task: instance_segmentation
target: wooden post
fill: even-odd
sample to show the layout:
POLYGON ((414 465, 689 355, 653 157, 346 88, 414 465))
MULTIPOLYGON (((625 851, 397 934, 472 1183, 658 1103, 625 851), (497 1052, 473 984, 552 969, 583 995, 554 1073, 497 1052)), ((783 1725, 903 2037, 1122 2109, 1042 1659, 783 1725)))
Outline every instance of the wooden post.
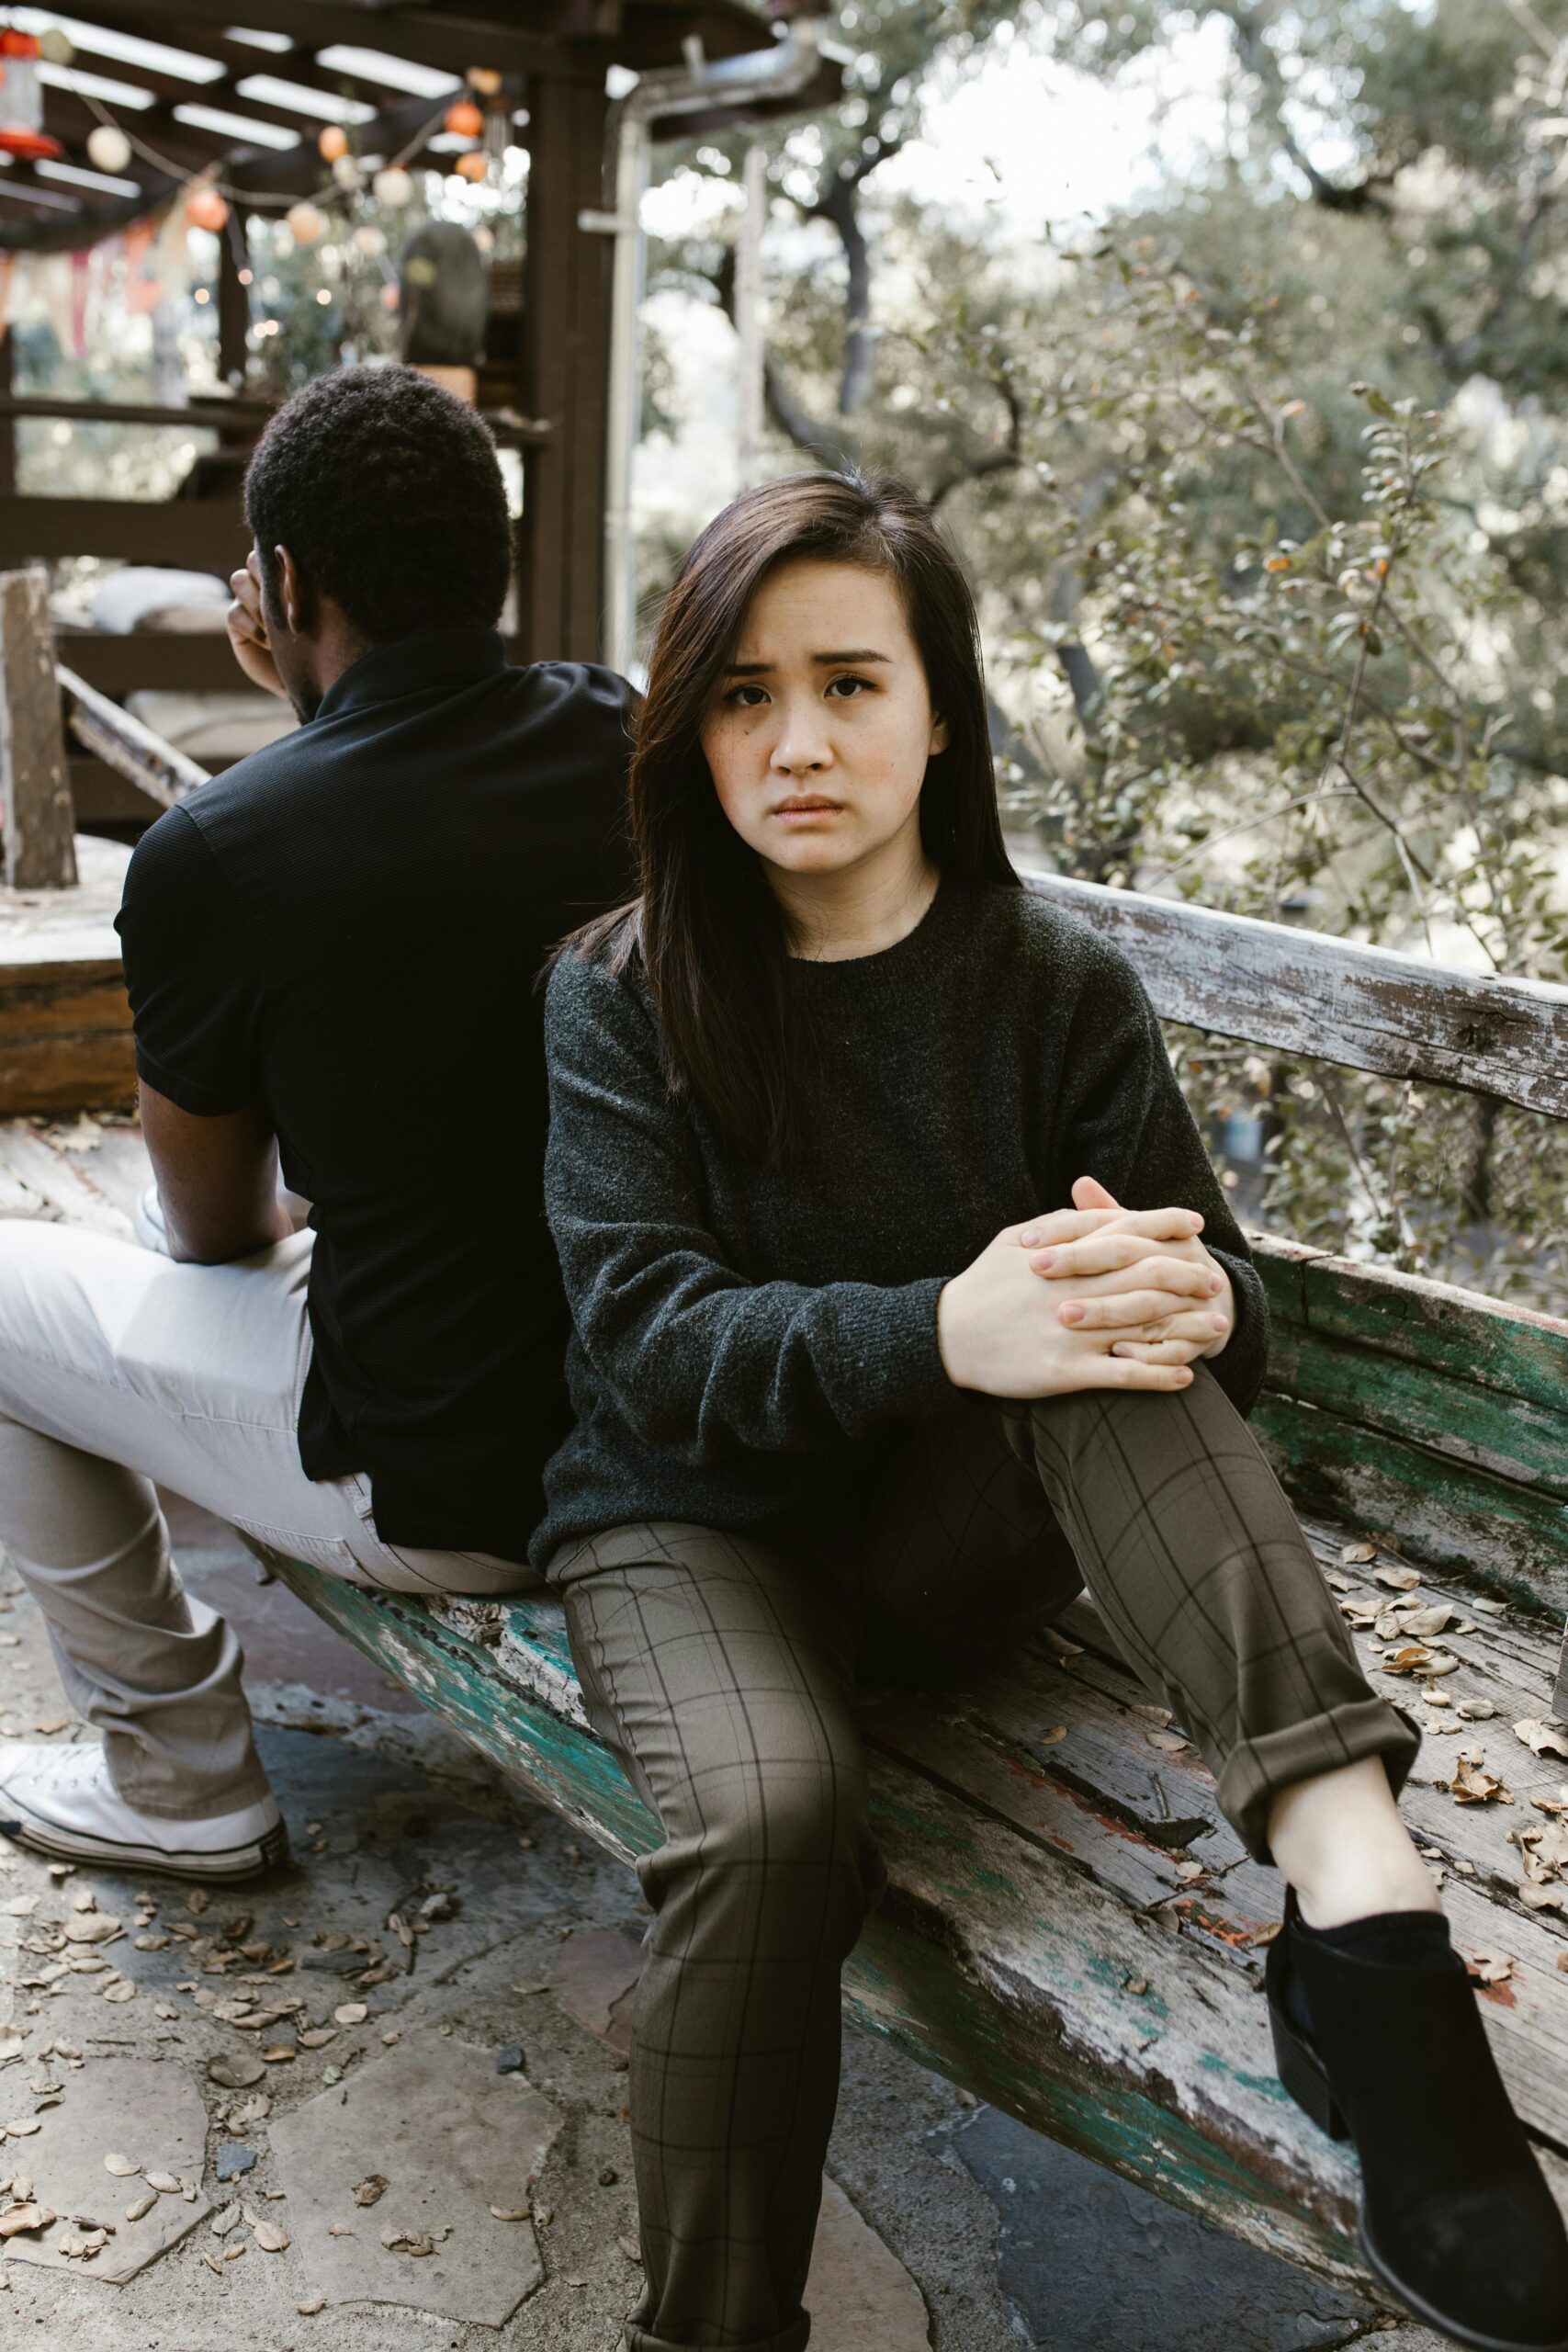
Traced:
POLYGON ((4 832, 4 881, 13 888, 63 888, 77 884, 73 835, 73 814, 48 607, 48 574, 40 568, 0 573, 0 823, 4 832))
POLYGON ((521 410, 551 427, 547 440, 525 452, 525 505, 519 546, 519 631, 523 659, 600 659, 603 627, 604 447, 611 240, 579 226, 579 212, 603 209, 606 100, 602 82, 537 74, 529 78, 531 161, 523 294, 521 410))

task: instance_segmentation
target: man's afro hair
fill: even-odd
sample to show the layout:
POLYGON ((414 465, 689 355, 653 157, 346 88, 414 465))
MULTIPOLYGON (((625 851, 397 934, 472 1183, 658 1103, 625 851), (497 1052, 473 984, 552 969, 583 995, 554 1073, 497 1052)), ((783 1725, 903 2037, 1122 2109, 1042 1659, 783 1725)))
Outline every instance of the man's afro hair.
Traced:
POLYGON ((310 583, 338 605, 353 626, 375 645, 435 628, 496 626, 504 600, 512 562, 512 532, 502 479, 490 431, 466 404, 413 368, 389 367, 342 368, 311 380, 270 422, 251 459, 245 481, 246 514, 268 587, 276 594, 272 550, 284 546, 310 583))

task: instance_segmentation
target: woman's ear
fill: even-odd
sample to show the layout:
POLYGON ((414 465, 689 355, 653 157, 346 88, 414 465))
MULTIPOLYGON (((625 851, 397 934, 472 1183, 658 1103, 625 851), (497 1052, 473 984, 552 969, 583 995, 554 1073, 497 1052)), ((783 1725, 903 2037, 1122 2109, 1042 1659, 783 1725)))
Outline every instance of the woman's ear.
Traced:
POLYGON ((935 756, 949 748, 950 733, 947 723, 939 714, 933 714, 932 727, 928 750, 928 756, 935 756))

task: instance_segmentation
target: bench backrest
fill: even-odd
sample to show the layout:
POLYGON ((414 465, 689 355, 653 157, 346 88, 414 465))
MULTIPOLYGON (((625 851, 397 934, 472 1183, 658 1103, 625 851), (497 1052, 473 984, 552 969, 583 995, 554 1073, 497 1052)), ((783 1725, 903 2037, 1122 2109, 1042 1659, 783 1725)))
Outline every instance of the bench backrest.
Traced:
MULTIPOLYGON (((1568 1607, 1568 1322, 1449 1285, 1253 1236, 1275 1327, 1265 1394, 1254 1419, 1285 1484, 1304 1508, 1344 1517, 1417 1560, 1472 1573, 1530 1608, 1561 1615, 1568 1607)), ((1295 929, 1032 871, 1028 887, 1089 922, 1133 958, 1161 1017, 1277 1050, 1372 1072, 1450 1085, 1558 1117, 1568 1117, 1568 988, 1477 975, 1295 929)))

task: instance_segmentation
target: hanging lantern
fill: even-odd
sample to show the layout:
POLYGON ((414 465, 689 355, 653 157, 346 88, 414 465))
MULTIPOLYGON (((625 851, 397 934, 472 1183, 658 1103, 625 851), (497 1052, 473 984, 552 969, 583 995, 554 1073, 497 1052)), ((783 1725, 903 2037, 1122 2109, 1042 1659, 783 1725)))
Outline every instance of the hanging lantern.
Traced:
POLYGON ((413 191, 412 176, 402 166, 393 165, 385 168, 376 174, 372 182, 372 191, 377 202, 392 209, 400 209, 411 201, 413 191))
POLYGON ((123 130, 114 124, 99 124, 90 131, 85 143, 88 159, 96 169, 109 175, 124 173, 131 161, 132 152, 130 141, 123 130))
POLYGON ((329 164, 333 164, 349 153, 349 140, 346 132, 341 125, 330 122, 320 131, 317 143, 321 157, 329 164))
POLYGON ((60 26, 46 26, 38 36, 39 54, 43 60, 56 66, 70 66, 76 55, 75 44, 60 26))
POLYGON ((313 243, 321 238, 326 227, 324 217, 316 206, 306 199, 289 208, 285 217, 288 226, 297 243, 306 245, 313 243))
POLYGON ((465 152, 457 156, 454 166, 456 174, 470 184, 480 184, 487 178, 489 168, 488 159, 482 152, 477 149, 465 152))
POLYGON ((186 207, 186 218, 188 225, 216 233, 222 230, 229 219, 229 206, 223 197, 211 185, 198 185, 189 193, 186 207))
POLYGON ((360 169, 357 160, 351 154, 344 153, 334 159, 331 167, 333 181, 338 188, 348 194, 357 193, 362 184, 360 169))
POLYGON ((477 140, 482 133, 484 126, 483 110, 469 99, 458 99, 446 108, 444 119, 445 129, 450 135, 477 140))
POLYGON ((468 69, 465 78, 468 85, 478 96, 487 98, 499 96, 502 87, 502 74, 496 69, 475 66, 468 69))
POLYGON ((387 247, 387 239, 380 228, 373 223, 367 222, 355 227, 352 233, 352 242, 358 254, 367 259, 375 259, 385 254, 387 247))
POLYGON ((43 91, 39 76, 39 42, 36 37, 9 28, 0 34, 0 70, 5 77, 0 91, 0 151, 22 160, 57 159, 63 153, 60 142, 43 131, 43 91))

